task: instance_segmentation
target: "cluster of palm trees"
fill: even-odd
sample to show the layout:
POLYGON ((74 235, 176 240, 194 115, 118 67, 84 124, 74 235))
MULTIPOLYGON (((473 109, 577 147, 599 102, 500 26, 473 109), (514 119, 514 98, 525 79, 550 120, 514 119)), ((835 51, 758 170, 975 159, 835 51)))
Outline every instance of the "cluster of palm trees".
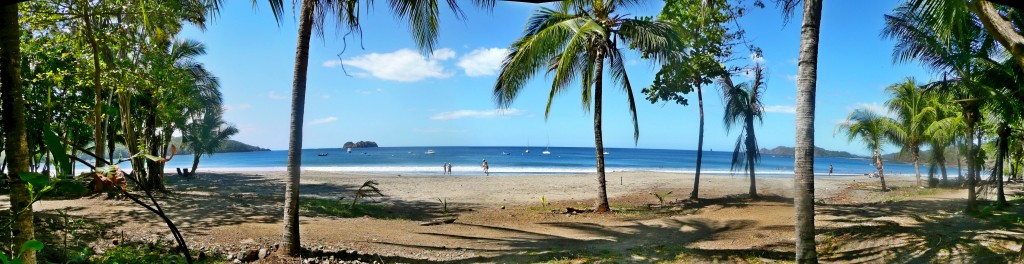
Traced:
MULTIPOLYGON (((879 113, 866 109, 855 110, 837 130, 847 134, 850 140, 861 139, 872 152, 884 190, 885 189, 881 149, 886 144, 899 145, 902 154, 908 154, 914 164, 918 187, 923 187, 920 169, 922 147, 930 148, 929 186, 935 186, 939 181, 933 177, 936 171, 942 171, 942 183, 948 183, 946 164, 952 151, 957 153, 955 161, 967 163, 966 175, 961 175, 968 189, 967 212, 977 211, 977 191, 986 167, 991 169, 989 180, 995 187, 996 205, 1006 204, 1003 188, 1004 177, 1019 179, 1024 146, 1020 143, 1024 134, 1024 87, 1021 82, 1024 72, 1011 50, 998 45, 1000 35, 988 30, 988 24, 979 22, 978 7, 992 5, 979 0, 969 5, 954 1, 926 0, 912 0, 902 4, 887 16, 883 35, 896 41, 893 55, 896 62, 919 61, 940 74, 941 80, 921 84, 911 78, 886 88, 891 98, 887 103, 888 113, 879 113)), ((999 7, 1000 13, 1019 8, 1009 5, 999 7)), ((1009 12, 1012 23, 1020 23, 1020 17, 1009 12)))

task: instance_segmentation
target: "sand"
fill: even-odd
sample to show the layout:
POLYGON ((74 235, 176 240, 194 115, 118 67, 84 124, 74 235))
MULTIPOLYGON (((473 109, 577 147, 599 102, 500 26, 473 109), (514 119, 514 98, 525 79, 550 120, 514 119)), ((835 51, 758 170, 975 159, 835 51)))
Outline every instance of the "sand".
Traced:
MULTIPOLYGON (((783 261, 793 259, 793 233, 792 178, 757 178, 759 200, 746 199, 750 179, 743 176, 702 175, 699 204, 679 201, 689 196, 694 175, 651 172, 611 172, 607 174, 609 198, 617 213, 569 215, 551 212, 569 207, 586 208, 594 205, 597 187, 596 175, 464 176, 428 176, 361 174, 304 171, 301 189, 303 197, 333 199, 349 195, 366 180, 375 180, 386 197, 371 200, 396 212, 393 216, 342 218, 303 213, 301 228, 303 247, 330 252, 356 250, 361 254, 379 254, 390 262, 449 261, 480 262, 513 262, 604 257, 629 261, 783 261), (419 226, 420 221, 448 215, 459 218, 453 225, 419 226), (672 191, 667 201, 680 203, 660 209, 646 209, 659 201, 652 194, 672 191), (438 199, 447 200, 449 213, 445 214, 438 199), (550 203, 541 205, 541 196, 550 203)), ((929 252, 930 244, 918 242, 929 237, 936 222, 954 226, 951 232, 970 232, 969 237, 981 239, 995 235, 980 231, 984 226, 965 226, 970 220, 958 214, 965 191, 954 189, 940 189, 922 193, 909 177, 888 177, 894 192, 879 192, 877 179, 850 176, 818 178, 815 183, 819 248, 825 261, 895 261, 929 257, 925 260, 963 259, 974 242, 959 240, 945 253, 929 252), (885 237, 869 231, 876 226, 901 226, 885 237)), ((168 183, 170 191, 158 197, 171 219, 178 223, 194 249, 230 253, 247 248, 271 248, 280 238, 284 172, 203 173, 190 182, 170 176, 168 183)), ((103 223, 110 223, 108 233, 93 243, 97 248, 109 247, 110 239, 169 240, 165 227, 150 213, 127 200, 109 199, 101 195, 73 200, 49 200, 38 203, 35 210, 46 212, 62 210, 103 223)), ((1021 248, 1018 242, 995 240, 1008 252, 1021 248)), ((1019 225, 1004 231, 1024 236, 1024 228, 1019 225)), ((8 204, 6 196, 0 196, 0 209, 8 204)))

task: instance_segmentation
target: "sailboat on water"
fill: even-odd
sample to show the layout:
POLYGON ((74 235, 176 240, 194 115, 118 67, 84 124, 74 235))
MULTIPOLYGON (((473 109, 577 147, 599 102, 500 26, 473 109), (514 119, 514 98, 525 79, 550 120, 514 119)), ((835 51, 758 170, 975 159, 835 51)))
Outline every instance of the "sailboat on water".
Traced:
POLYGON ((551 153, 549 149, 550 147, 550 140, 548 137, 548 144, 546 148, 541 154, 544 155, 550 155, 551 153))
POLYGON ((529 146, 529 138, 528 141, 526 149, 524 152, 524 154, 528 154, 530 153, 529 146))

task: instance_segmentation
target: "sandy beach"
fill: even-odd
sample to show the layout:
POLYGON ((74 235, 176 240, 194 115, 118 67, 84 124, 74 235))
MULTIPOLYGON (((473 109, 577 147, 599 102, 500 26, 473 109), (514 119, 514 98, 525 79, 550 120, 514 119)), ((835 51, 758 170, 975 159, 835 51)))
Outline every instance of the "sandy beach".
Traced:
MULTIPOLYGON (((465 262, 526 262, 584 258, 597 254, 610 254, 618 259, 640 262, 709 261, 750 262, 792 260, 793 251, 792 178, 757 178, 760 200, 747 199, 748 178, 741 176, 701 176, 701 202, 681 202, 691 191, 693 175, 646 172, 611 172, 607 174, 609 195, 615 214, 560 214, 566 207, 587 208, 593 205, 597 189, 595 174, 508 176, 424 176, 334 173, 309 171, 302 173, 302 197, 332 199, 350 195, 366 180, 375 180, 386 197, 366 201, 387 208, 389 216, 345 218, 319 215, 303 210, 301 224, 303 246, 318 255, 358 253, 390 262, 458 261, 465 262), (453 224, 420 227, 420 222, 447 215, 458 218, 453 224), (654 193, 669 193, 669 206, 659 208, 654 193), (438 198, 448 202, 447 214, 438 198), (550 203, 541 205, 541 196, 550 203)), ((823 260, 884 262, 911 259, 922 254, 941 254, 950 259, 963 259, 970 251, 929 252, 929 246, 920 242, 929 239, 929 225, 942 224, 965 227, 950 228, 948 232, 966 229, 977 239, 994 241, 1007 252, 1020 249, 1019 241, 995 239, 998 235, 967 224, 971 220, 958 216, 964 195, 963 189, 914 189, 911 177, 888 177, 892 192, 879 192, 877 179, 849 176, 816 179, 818 241, 823 260), (857 230, 882 225, 904 227, 886 236, 857 230)), ((230 173, 200 174, 197 179, 186 181, 177 177, 168 177, 169 192, 158 194, 161 204, 181 229, 193 249, 231 255, 247 249, 273 248, 280 236, 284 172, 230 173)), ((45 214, 62 210, 108 226, 93 244, 100 249, 109 247, 114 238, 146 241, 169 240, 167 229, 153 215, 129 201, 96 195, 74 200, 45 200, 34 207, 45 214)), ((0 196, 0 207, 8 205, 7 196, 0 196)), ((1021 235, 1023 230, 1006 230, 1009 234, 1021 235)))

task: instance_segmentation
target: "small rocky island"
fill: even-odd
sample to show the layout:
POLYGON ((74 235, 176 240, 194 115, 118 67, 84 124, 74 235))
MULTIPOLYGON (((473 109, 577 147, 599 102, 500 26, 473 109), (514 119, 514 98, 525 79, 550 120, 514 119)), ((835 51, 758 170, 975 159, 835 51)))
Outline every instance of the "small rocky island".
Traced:
POLYGON ((359 141, 354 143, 350 141, 345 143, 344 142, 343 148, 369 148, 378 147, 377 143, 372 141, 359 141))

